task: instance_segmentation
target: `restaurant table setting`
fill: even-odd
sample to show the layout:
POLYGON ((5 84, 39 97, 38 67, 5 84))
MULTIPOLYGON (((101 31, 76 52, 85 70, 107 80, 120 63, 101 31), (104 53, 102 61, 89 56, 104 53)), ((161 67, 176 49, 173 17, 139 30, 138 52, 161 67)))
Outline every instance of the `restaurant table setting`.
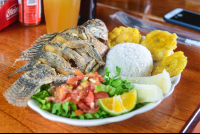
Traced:
MULTIPOLYGON (((199 31, 168 23, 163 20, 163 16, 167 13, 176 8, 182 8, 200 13, 200 2, 193 0, 176 0, 178 1, 169 0, 164 3, 157 0, 128 0, 90 0, 90 4, 85 0, 69 0, 68 2, 61 0, 44 0, 40 1, 18 0, 19 4, 23 4, 24 11, 19 14, 24 20, 15 21, 0 30, 0 120, 0 133, 47 133, 51 132, 60 133, 200 133, 200 119, 199 84, 200 66, 199 68, 200 54, 199 31), (159 48, 153 44, 153 40, 167 45, 159 48), (147 65, 143 74, 142 67, 147 65), (150 48, 146 45, 151 41, 150 48), (33 10, 33 6, 37 6, 36 10, 33 10), (25 21, 27 15, 30 20, 25 21), (136 38, 130 42, 132 36, 136 38), (42 17, 37 21, 37 16, 42 17), (152 36, 159 33, 159 36, 152 36), (160 57, 162 52, 163 58, 160 57)), ((0 11, 3 6, 7 1, 0 1, 0 11)))

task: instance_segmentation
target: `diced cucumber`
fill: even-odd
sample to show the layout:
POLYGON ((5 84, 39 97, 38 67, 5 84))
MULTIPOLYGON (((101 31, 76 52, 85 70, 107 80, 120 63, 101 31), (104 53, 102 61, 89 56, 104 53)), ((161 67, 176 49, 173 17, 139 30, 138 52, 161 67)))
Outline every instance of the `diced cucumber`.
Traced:
POLYGON ((94 92, 96 93, 101 91, 105 91, 103 87, 103 85, 95 85, 95 89, 94 92))
POLYGON ((110 91, 107 93, 111 96, 114 96, 116 92, 116 88, 112 87, 110 91))

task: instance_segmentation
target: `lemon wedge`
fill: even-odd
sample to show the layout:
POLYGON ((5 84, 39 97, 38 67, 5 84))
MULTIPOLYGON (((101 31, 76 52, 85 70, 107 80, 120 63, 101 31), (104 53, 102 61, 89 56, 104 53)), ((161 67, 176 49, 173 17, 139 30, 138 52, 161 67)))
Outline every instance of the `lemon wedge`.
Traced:
POLYGON ((137 103, 137 90, 134 90, 127 92, 121 95, 117 95, 113 96, 114 97, 100 99, 97 101, 100 107, 106 112, 112 115, 120 115, 128 112, 134 109, 137 103))

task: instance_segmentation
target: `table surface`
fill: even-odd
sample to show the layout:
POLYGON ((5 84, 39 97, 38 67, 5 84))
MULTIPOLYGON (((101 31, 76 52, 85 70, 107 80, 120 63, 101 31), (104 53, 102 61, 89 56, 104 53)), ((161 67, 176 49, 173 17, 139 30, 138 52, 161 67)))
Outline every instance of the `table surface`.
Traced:
MULTIPOLYGON (((22 108, 10 105, 3 96, 3 93, 23 74, 21 73, 15 75, 9 79, 7 77, 27 62, 19 62, 12 67, 14 62, 20 55, 20 53, 30 47, 31 45, 37 38, 46 33, 46 27, 44 22, 38 26, 34 27, 25 27, 16 22, 0 32, 0 106, 0 132, 11 132, 9 133, 18 132, 61 132, 59 133, 74 132, 87 133, 100 132, 107 133, 111 132, 115 133, 134 132, 140 132, 144 133, 153 132, 171 133, 172 132, 178 133, 198 106, 200 105, 199 99, 200 91, 199 87, 200 79, 200 52, 198 47, 185 45, 178 42, 176 51, 183 51, 188 60, 187 66, 182 73, 180 83, 176 86, 172 95, 162 101, 162 103, 152 110, 142 114, 137 115, 124 121, 93 127, 78 127, 65 124, 48 120, 44 118, 27 106, 26 108, 22 108)), ((161 0, 98 0, 97 9, 97 17, 105 22, 110 31, 114 28, 122 25, 109 18, 109 15, 121 10, 135 16, 154 21, 170 26, 178 28, 185 31, 200 34, 199 32, 171 24, 165 23, 162 18, 168 12, 178 7, 200 12, 200 2, 197 0, 165 0, 165 2, 161 2, 161 0)))

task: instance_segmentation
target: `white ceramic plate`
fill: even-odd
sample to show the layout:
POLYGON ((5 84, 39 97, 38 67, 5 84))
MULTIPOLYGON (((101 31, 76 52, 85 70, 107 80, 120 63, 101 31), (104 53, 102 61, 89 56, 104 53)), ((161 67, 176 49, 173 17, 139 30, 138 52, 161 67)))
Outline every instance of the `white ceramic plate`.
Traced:
MULTIPOLYGON (((157 106, 161 103, 161 101, 154 103, 150 103, 138 109, 133 111, 126 114, 113 117, 102 119, 84 120, 72 119, 58 116, 50 113, 50 112, 43 110, 42 111, 39 107, 39 105, 35 100, 31 99, 28 103, 28 106, 37 112, 45 118, 50 120, 64 123, 76 126, 83 126, 87 127, 92 126, 97 126, 106 124, 111 123, 122 121, 130 118, 138 114, 140 114, 149 111, 157 106)), ((181 76, 181 74, 178 75, 171 78, 172 86, 170 92, 164 95, 164 99, 171 95, 173 93, 175 86, 179 83, 181 76)))
MULTIPOLYGON (((113 117, 102 119, 84 120, 72 119, 59 116, 50 113, 50 112, 43 110, 42 111, 39 107, 39 105, 35 100, 31 99, 28 103, 28 106, 40 114, 45 118, 49 119, 50 120, 64 123, 76 126, 83 126, 87 127, 92 126, 97 126, 112 123, 122 121, 130 118, 138 114, 140 114, 151 110, 157 106, 162 102, 162 100, 155 103, 150 103, 138 109, 131 112, 127 113, 126 114, 113 117)), ((178 75, 171 78, 171 80, 172 85, 171 89, 169 93, 165 94, 163 100, 172 94, 176 85, 179 83, 181 76, 181 74, 178 75)), ((105 72, 103 67, 102 67, 98 70, 99 74, 103 75, 104 73, 105 72)), ((158 63, 159 62, 154 62, 154 68, 158 63)), ((142 36, 142 41, 145 37, 146 36, 142 36)))

